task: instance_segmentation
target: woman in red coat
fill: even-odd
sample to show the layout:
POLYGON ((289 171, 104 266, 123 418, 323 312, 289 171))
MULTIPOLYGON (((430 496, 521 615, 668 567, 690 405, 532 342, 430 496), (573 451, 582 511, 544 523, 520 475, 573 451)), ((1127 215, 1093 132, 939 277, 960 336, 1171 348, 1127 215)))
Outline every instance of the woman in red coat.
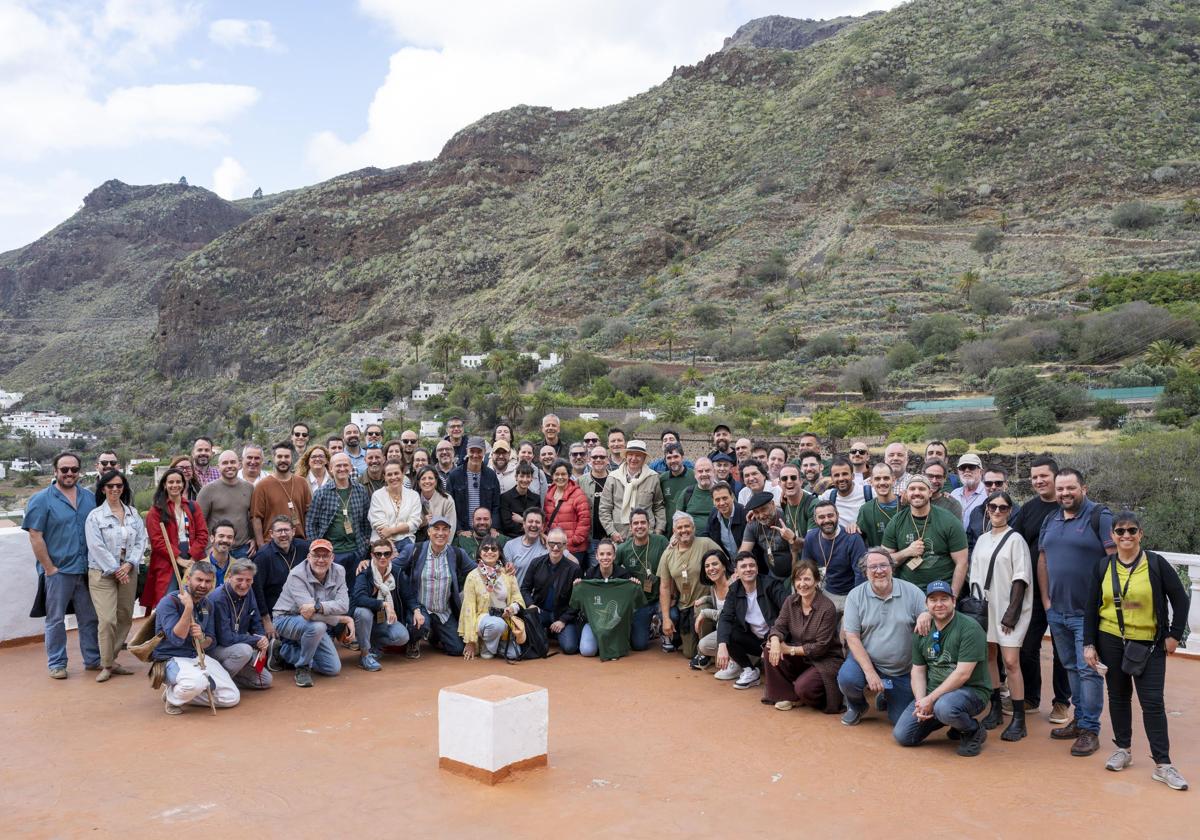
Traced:
POLYGON ((586 567, 587 552, 590 546, 591 522, 591 507, 589 499, 571 478, 571 468, 567 461, 560 459, 554 462, 550 470, 552 482, 546 493, 544 501, 545 521, 544 533, 548 533, 552 528, 560 528, 567 534, 568 549, 580 562, 581 567, 586 567))
POLYGON ((157 487, 152 505, 146 517, 146 524, 151 550, 146 583, 139 600, 147 610, 153 609, 165 594, 178 588, 168 552, 168 542, 164 541, 161 526, 165 524, 168 540, 184 570, 195 560, 205 559, 208 542, 208 533, 203 515, 198 504, 185 497, 186 478, 183 472, 175 467, 165 472, 157 487))

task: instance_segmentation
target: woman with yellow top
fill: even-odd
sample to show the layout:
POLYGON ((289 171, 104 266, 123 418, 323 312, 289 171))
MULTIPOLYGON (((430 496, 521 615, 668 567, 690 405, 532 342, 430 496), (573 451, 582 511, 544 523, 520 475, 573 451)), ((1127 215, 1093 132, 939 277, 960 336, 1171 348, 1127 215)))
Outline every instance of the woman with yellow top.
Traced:
POLYGON ((1164 700, 1166 656, 1174 654, 1186 625, 1190 601, 1174 568, 1161 555, 1142 549, 1142 529, 1137 516, 1127 510, 1113 518, 1113 535, 1118 551, 1097 568, 1088 603, 1097 606, 1085 616, 1083 656, 1088 665, 1106 677, 1115 750, 1105 766, 1109 771, 1120 771, 1131 765, 1132 697, 1135 684, 1155 768, 1151 777, 1177 790, 1187 790, 1187 782, 1171 763, 1164 700), (1144 670, 1140 670, 1132 663, 1144 658, 1144 670))
MULTIPOLYGON (((500 548, 494 537, 486 537, 479 543, 476 568, 467 575, 463 588, 458 631, 465 644, 463 655, 464 659, 473 659, 477 653, 484 659, 491 659, 498 653, 501 643, 510 632, 508 622, 525 605, 516 578, 505 570, 501 562, 500 548)), ((504 646, 504 655, 509 659, 519 659, 521 647, 513 640, 506 640, 504 646)))

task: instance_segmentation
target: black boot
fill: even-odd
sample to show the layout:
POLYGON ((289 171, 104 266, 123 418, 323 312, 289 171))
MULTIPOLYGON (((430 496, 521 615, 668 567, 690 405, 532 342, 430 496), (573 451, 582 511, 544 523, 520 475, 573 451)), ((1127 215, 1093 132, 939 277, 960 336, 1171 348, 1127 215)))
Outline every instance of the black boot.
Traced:
POLYGON ((997 728, 1003 722, 1003 712, 1000 691, 998 689, 992 691, 991 700, 991 707, 987 715, 982 719, 981 723, 985 729, 990 730, 997 728))
POLYGON ((1025 705, 1023 701, 1015 699, 1013 701, 1013 716, 1011 721, 1008 726, 1001 735, 1002 740, 1009 741, 1017 741, 1023 738, 1027 735, 1027 731, 1025 721, 1025 705))

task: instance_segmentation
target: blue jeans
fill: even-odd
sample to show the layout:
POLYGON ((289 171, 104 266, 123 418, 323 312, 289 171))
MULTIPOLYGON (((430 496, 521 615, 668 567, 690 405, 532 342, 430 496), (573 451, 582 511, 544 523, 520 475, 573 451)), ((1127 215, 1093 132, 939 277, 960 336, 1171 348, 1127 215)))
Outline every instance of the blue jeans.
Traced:
POLYGON ((358 564, 361 558, 359 553, 356 549, 355 551, 335 553, 333 561, 344 568, 346 574, 345 578, 348 588, 353 588, 358 564))
POLYGON ((893 729, 894 738, 902 746, 916 746, 931 734, 946 725, 967 733, 974 732, 977 725, 974 719, 983 709, 986 704, 976 691, 963 687, 947 693, 933 703, 934 718, 924 721, 918 720, 914 713, 916 701, 911 701, 901 714, 893 729))
POLYGON ((1100 718, 1103 708, 1104 679, 1085 663, 1083 656, 1083 616, 1064 616, 1052 607, 1047 613, 1047 619, 1056 650, 1069 679, 1078 728, 1098 734, 1100 730, 1100 718))
POLYGON ((594 657, 598 655, 598 643, 593 632, 588 624, 584 624, 580 635, 579 650, 580 655, 586 657, 594 657))
POLYGON ((298 668, 309 667, 318 673, 328 675, 335 675, 340 672, 341 662, 333 642, 328 633, 329 627, 323 622, 314 620, 310 622, 299 615, 286 615, 275 619, 274 624, 278 636, 283 640, 280 649, 280 656, 290 664, 298 668))
POLYGON ((427 639, 433 644, 441 648, 444 653, 451 656, 461 656, 465 646, 462 638, 458 635, 456 622, 452 613, 447 623, 440 621, 437 616, 429 614, 424 607, 419 607, 425 621, 420 631, 411 632, 411 638, 416 640, 427 639))
MULTIPOLYGON (((837 675, 838 685, 849 707, 859 712, 866 710, 866 702, 864 694, 867 682, 865 674, 856 660, 851 656, 844 661, 837 675)), ((907 706, 913 702, 914 697, 911 688, 911 675, 888 676, 880 674, 880 679, 891 683, 891 689, 885 686, 883 694, 887 702, 887 713, 890 721, 894 727, 907 706)))
POLYGON ((86 584, 87 574, 58 573, 45 577, 45 599, 44 640, 49 670, 65 669, 68 663, 65 618, 68 602, 74 600, 74 612, 77 617, 80 649, 86 667, 97 668, 101 666, 101 659, 98 638, 98 619, 86 584))
POLYGON ((361 607, 354 609, 354 616, 356 636, 360 643, 361 653, 365 654, 378 649, 385 645, 406 645, 410 638, 407 626, 398 618, 394 624, 376 624, 374 611, 361 607))
POLYGON ((230 551, 231 558, 244 559, 249 556, 249 542, 239 547, 233 548, 230 551))
MULTIPOLYGON (((632 617, 630 646, 633 651, 643 651, 649 648, 650 642, 650 627, 653 616, 659 613, 660 607, 659 603, 655 601, 635 610, 632 617)), ((677 607, 672 606, 670 610, 670 618, 678 626, 679 612, 677 607)))
POLYGON ((580 653, 580 635, 581 629, 579 623, 567 623, 559 633, 554 634, 550 631, 550 627, 558 618, 547 610, 537 610, 540 620, 548 635, 554 635, 557 639, 560 650, 564 655, 574 655, 580 653))

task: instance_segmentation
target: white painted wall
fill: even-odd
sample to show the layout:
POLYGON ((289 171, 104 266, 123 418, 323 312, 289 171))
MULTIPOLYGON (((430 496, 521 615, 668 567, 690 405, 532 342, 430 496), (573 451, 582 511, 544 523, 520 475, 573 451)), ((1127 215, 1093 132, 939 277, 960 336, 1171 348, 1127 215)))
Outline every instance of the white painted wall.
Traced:
POLYGON ((493 772, 522 760, 547 754, 548 738, 548 691, 544 689, 496 701, 489 701, 443 689, 439 693, 439 756, 488 771, 493 772))
POLYGON ((0 641, 23 637, 42 636, 44 625, 42 619, 29 619, 29 612, 37 590, 37 576, 34 557, 27 533, 19 528, 0 528, 0 578, 4 583, 0 588, 0 641))

